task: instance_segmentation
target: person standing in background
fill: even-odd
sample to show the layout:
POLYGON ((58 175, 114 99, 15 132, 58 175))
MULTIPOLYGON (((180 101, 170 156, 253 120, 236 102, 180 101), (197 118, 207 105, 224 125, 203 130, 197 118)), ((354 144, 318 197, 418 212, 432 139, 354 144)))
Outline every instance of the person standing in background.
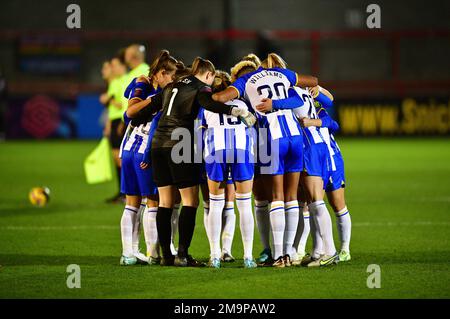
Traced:
POLYGON ((112 150, 112 154, 117 173, 118 189, 117 194, 105 201, 111 203, 116 203, 123 202, 124 198, 124 195, 120 193, 121 173, 120 174, 121 162, 119 156, 120 146, 123 136, 125 130, 125 126, 123 120, 123 115, 127 107, 127 103, 124 102, 123 94, 128 83, 127 68, 123 58, 124 54, 119 54, 111 59, 109 63, 110 67, 111 79, 108 85, 108 89, 107 93, 103 94, 100 99, 108 108, 108 120, 105 129, 104 135, 109 137, 112 150))
MULTIPOLYGON (((106 107, 107 107, 111 99, 111 97, 109 97, 107 92, 111 81, 113 80, 113 76, 112 71, 111 64, 110 60, 107 60, 103 62, 101 71, 102 77, 102 78, 105 82, 107 86, 107 91, 103 93, 100 95, 99 99, 100 103, 106 107)), ((110 123, 108 119, 106 123, 103 130, 103 134, 105 137, 109 137, 110 131, 110 123)))
POLYGON ((137 78, 142 75, 147 76, 149 73, 149 65, 145 62, 146 52, 145 46, 140 44, 130 44, 125 50, 124 55, 124 59, 126 64, 130 70, 127 76, 127 85, 135 78, 137 78))

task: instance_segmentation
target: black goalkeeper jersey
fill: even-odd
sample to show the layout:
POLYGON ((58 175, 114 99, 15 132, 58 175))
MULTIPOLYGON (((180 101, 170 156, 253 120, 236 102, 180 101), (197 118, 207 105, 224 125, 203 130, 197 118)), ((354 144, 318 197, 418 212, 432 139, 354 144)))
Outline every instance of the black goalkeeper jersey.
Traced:
POLYGON ((139 112, 138 117, 149 117, 156 112, 161 110, 162 114, 152 140, 152 148, 161 148, 172 147, 180 141, 172 139, 172 132, 178 128, 187 128, 191 133, 191 139, 193 144, 194 122, 198 115, 200 107, 210 111, 218 113, 231 114, 232 106, 217 102, 212 99, 212 89, 194 76, 189 76, 173 84, 168 85, 160 94, 153 96, 150 104, 145 108, 139 112))

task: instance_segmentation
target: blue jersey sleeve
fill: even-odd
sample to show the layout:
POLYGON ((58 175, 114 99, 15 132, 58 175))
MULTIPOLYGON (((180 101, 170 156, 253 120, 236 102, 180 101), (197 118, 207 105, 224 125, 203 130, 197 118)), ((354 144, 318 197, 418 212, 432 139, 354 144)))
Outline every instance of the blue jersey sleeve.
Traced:
POLYGON ((321 92, 319 92, 319 94, 314 100, 320 103, 324 108, 328 108, 333 106, 333 101, 327 96, 321 92))
POLYGON ((136 79, 138 78, 134 78, 128 85, 124 92, 124 97, 128 99, 130 98, 130 95, 133 89, 136 84, 136 79))
POLYGON ((241 76, 241 77, 237 79, 229 86, 233 88, 238 92, 238 97, 236 98, 240 98, 244 96, 245 94, 245 88, 248 76, 241 76))
POLYGON ((285 99, 275 100, 272 101, 272 105, 274 109, 292 109, 303 106, 304 105, 304 101, 302 99, 294 89, 289 89, 288 92, 288 98, 285 99))
POLYGON ((196 130, 201 129, 207 126, 206 119, 204 115, 204 109, 201 107, 199 110, 197 120, 197 126, 195 128, 196 130))
POLYGON ((127 116, 126 111, 125 111, 123 115, 124 122, 125 126, 128 126, 129 122, 130 124, 131 119, 127 116))
POLYGON ((134 86, 131 90, 130 97, 130 99, 134 99, 136 98, 141 100, 145 100, 149 95, 153 93, 153 89, 149 83, 145 82, 136 82, 134 86))
POLYGON ((144 152, 142 162, 149 164, 151 163, 151 155, 150 157, 151 152, 151 148, 152 140, 158 125, 158 123, 162 113, 160 110, 153 118, 152 121, 150 125, 148 139, 145 151, 144 152))
POLYGON ((318 115, 322 122, 322 127, 327 127, 330 131, 333 134, 339 130, 340 128, 339 124, 334 119, 330 117, 326 110, 324 108, 320 108, 317 112, 318 115))

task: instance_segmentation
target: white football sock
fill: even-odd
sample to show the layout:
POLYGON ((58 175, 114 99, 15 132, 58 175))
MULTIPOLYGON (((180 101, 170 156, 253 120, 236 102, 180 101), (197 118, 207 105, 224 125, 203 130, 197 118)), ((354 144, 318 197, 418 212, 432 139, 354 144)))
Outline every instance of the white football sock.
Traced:
POLYGON ((157 231, 156 218, 158 207, 148 207, 143 216, 143 223, 144 233, 147 249, 147 256, 155 258, 159 257, 159 246, 158 235, 157 231))
POLYGON ((251 193, 236 193, 236 204, 239 212, 240 218, 240 228, 244 250, 244 258, 253 260, 253 255, 252 251, 253 247, 254 229, 254 219, 252 211, 251 193))
POLYGON ((317 227, 316 224, 317 223, 314 217, 315 216, 314 212, 310 209, 310 220, 309 218, 310 224, 310 229, 312 240, 313 248, 311 253, 312 257, 316 259, 320 257, 320 256, 324 254, 323 243, 323 242, 317 227))
POLYGON ((222 215, 222 254, 227 253, 231 255, 232 244, 234 236, 235 230, 236 215, 234 209, 234 202, 232 201, 230 202, 225 202, 225 206, 222 215))
POLYGON ((270 222, 272 231, 273 239, 273 244, 274 250, 272 253, 273 257, 275 260, 283 256, 283 246, 285 226, 285 220, 284 201, 275 201, 271 203, 270 212, 270 222))
POLYGON ((293 246, 295 238, 298 225, 299 215, 299 204, 297 200, 285 202, 285 220, 284 243, 284 253, 289 255, 292 259, 294 256, 294 251, 293 246))
POLYGON ((268 201, 259 201, 255 200, 255 215, 258 229, 260 236, 261 242, 264 249, 270 249, 270 217, 269 212, 268 201))
POLYGON ((133 239, 132 241, 133 253, 136 254, 139 252, 140 231, 141 225, 141 219, 146 209, 146 200, 143 200, 140 205, 139 209, 137 213, 135 216, 133 223, 133 239))
POLYGON ((302 218, 299 218, 302 216, 301 213, 302 213, 304 208, 302 204, 302 203, 299 202, 299 217, 297 228, 296 234, 294 240, 293 247, 297 253, 298 247, 303 230, 303 224, 304 222, 302 218))
POLYGON ((216 195, 210 194, 210 201, 208 219, 208 229, 210 246, 211 258, 220 258, 221 256, 220 240, 222 219, 222 213, 225 203, 225 194, 216 195))
POLYGON ((208 229, 208 225, 209 207, 209 201, 207 202, 204 201, 203 204, 203 208, 204 212, 203 219, 205 230, 207 234, 208 239, 209 238, 208 229))
POLYGON ((336 218, 336 222, 339 236, 341 243, 341 250, 344 250, 348 252, 350 251, 349 249, 351 234, 351 219, 350 214, 346 206, 343 209, 337 212, 335 212, 336 218))
POLYGON ((122 255, 126 257, 133 257, 133 227, 135 216, 140 208, 126 205, 122 215, 121 222, 121 227, 122 251, 122 255))
POLYGON ((298 254, 303 255, 305 255, 306 246, 308 237, 310 233, 310 215, 308 211, 304 211, 300 218, 299 219, 299 229, 298 233, 301 233, 298 244, 296 245, 298 254))
POLYGON ((317 201, 310 204, 309 207, 311 214, 313 211, 313 218, 315 219, 316 223, 317 230, 321 237, 323 241, 324 251, 325 255, 330 256, 336 254, 336 249, 334 243, 332 231, 332 224, 330 215, 324 201, 323 200, 317 201))
POLYGON ((170 246, 172 254, 175 255, 177 254, 177 251, 174 244, 175 240, 175 238, 178 228, 179 213, 179 209, 180 205, 179 204, 175 204, 172 212, 171 219, 171 242, 170 246))

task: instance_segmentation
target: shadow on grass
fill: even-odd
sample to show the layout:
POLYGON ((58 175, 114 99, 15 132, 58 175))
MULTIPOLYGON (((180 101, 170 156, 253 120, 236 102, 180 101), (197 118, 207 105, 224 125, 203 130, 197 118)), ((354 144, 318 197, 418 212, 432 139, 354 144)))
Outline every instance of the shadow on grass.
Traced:
MULTIPOLYGON (((16 254, 0 254, 0 265, 5 266, 12 266, 43 265, 52 266, 73 264, 86 265, 119 265, 119 256, 97 256, 51 255, 38 255, 16 254)), ((450 251, 443 251, 440 253, 434 254, 426 259, 422 258, 425 252, 415 252, 407 255, 390 252, 385 252, 377 254, 371 253, 364 253, 352 254, 352 259, 350 262, 340 263, 336 266, 330 268, 349 268, 365 266, 369 264, 378 264, 383 265, 392 264, 433 264, 448 263, 450 260, 450 251)), ((222 263, 224 268, 233 269, 237 269, 242 268, 242 260, 238 259, 232 263, 222 263)), ((201 261, 206 263, 208 258, 197 258, 201 261)), ((261 267, 265 269, 271 269, 271 267, 261 267)), ((167 269, 171 269, 175 267, 167 267, 167 269)))

